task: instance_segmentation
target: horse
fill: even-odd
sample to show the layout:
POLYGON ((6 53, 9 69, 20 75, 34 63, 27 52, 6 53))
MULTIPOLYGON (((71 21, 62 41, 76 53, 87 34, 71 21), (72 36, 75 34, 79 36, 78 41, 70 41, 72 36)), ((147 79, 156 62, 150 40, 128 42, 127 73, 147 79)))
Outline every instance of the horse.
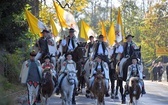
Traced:
POLYGON ((92 86, 91 87, 91 91, 96 99, 96 105, 105 105, 104 95, 106 90, 105 85, 104 77, 102 73, 101 74, 101 70, 97 71, 97 72, 95 76, 95 78, 92 86))
POLYGON ((140 66, 142 72, 143 70, 143 65, 141 61, 141 47, 140 47, 136 49, 134 49, 133 53, 130 58, 129 57, 123 65, 122 65, 119 64, 121 63, 117 64, 116 69, 117 70, 119 71, 116 72, 120 71, 118 69, 122 68, 120 67, 122 66, 123 70, 122 69, 123 73, 123 77, 121 78, 122 77, 117 77, 117 81, 118 83, 117 84, 115 96, 116 95, 118 94, 118 87, 120 87, 120 91, 122 98, 122 104, 125 104, 126 102, 126 98, 125 100, 126 95, 127 94, 123 93, 123 88, 124 90, 123 85, 123 81, 126 81, 127 78, 128 66, 132 64, 132 62, 131 57, 134 56, 139 59, 139 62, 138 62, 140 66))
POLYGON ((75 81, 76 83, 75 79, 76 75, 76 71, 69 71, 65 77, 64 77, 60 86, 61 86, 61 93, 62 101, 62 105, 72 105, 73 92, 75 87, 75 81))
POLYGON ((41 89, 41 94, 45 99, 45 105, 49 104, 47 102, 47 101, 50 96, 51 98, 52 93, 53 95, 54 87, 54 83, 52 79, 52 75, 50 69, 49 70, 45 70, 42 74, 42 78, 41 89))
POLYGON ((129 89, 128 87, 130 99, 130 100, 129 104, 133 105, 131 104, 136 105, 137 105, 137 101, 140 97, 141 91, 141 87, 139 83, 139 78, 137 77, 132 77, 130 78, 129 89))
POLYGON ((76 61, 76 69, 78 70, 77 75, 77 77, 79 81, 78 87, 78 91, 82 89, 83 88, 84 88, 85 81, 84 80, 83 72, 83 68, 87 58, 85 56, 86 51, 85 47, 87 43, 85 42, 82 42, 78 43, 78 45, 74 50, 72 53, 72 58, 75 63, 76 61))

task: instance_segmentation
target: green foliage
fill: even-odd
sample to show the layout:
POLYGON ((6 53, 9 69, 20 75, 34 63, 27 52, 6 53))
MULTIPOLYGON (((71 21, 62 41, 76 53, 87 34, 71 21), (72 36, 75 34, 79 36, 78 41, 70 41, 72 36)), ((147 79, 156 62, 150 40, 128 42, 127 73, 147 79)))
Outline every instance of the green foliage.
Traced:
POLYGON ((1 0, 0 3, 0 35, 0 47, 12 53, 14 52, 15 48, 20 47, 22 47, 22 43, 19 40, 20 37, 24 36, 27 29, 27 27, 26 23, 23 18, 23 10, 26 3, 26 1, 14 0, 1 0))

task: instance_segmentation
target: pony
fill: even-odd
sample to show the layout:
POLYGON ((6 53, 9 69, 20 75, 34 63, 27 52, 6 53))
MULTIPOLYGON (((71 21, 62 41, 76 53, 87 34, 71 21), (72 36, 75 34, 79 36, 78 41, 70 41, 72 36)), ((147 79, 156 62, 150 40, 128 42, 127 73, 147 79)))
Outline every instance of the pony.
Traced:
POLYGON ((76 75, 76 71, 69 71, 63 79, 61 85, 60 84, 61 88, 61 93, 62 101, 62 105, 72 105, 73 92, 75 87, 75 81, 76 83, 75 79, 76 75))
POLYGON ((105 85, 104 77, 102 73, 101 74, 101 70, 98 70, 95 76, 95 78, 93 84, 91 88, 91 90, 93 94, 96 99, 96 105, 105 105, 104 95, 106 90, 105 85))
POLYGON ((139 83, 139 78, 137 77, 131 77, 130 79, 129 86, 128 91, 129 89, 129 94, 130 100, 129 104, 133 105, 131 104, 136 105, 137 105, 137 101, 140 97, 141 91, 141 87, 139 83))
POLYGON ((132 62, 131 57, 134 56, 139 59, 139 62, 138 62, 140 65, 141 71, 143 71, 143 65, 141 59, 141 45, 139 48, 135 49, 134 49, 133 53, 130 58, 127 59, 123 65, 122 64, 121 66, 119 62, 116 67, 117 72, 119 72, 119 68, 120 69, 122 65, 123 70, 122 69, 123 73, 123 77, 122 78, 118 77, 117 78, 117 82, 118 82, 116 87, 116 91, 115 95, 119 94, 118 93, 118 87, 120 87, 120 92, 122 99, 122 104, 125 104, 126 102, 126 98, 125 100, 126 95, 127 94, 123 93, 123 88, 124 90, 123 85, 123 81, 126 81, 127 78, 128 66, 132 64, 132 62))
POLYGON ((45 105, 49 104, 47 102, 47 101, 50 96, 51 98, 52 93, 53 95, 54 87, 54 83, 52 79, 52 75, 50 69, 49 70, 45 70, 42 74, 41 90, 41 93, 42 97, 46 98, 45 99, 45 105))

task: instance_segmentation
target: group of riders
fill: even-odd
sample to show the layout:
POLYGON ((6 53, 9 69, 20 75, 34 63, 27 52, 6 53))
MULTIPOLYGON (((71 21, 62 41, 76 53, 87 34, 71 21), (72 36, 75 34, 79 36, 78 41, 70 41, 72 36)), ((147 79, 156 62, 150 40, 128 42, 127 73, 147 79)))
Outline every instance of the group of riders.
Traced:
MULTIPOLYGON (((72 71, 72 70, 76 71, 76 63, 73 59, 74 56, 78 56, 79 55, 74 55, 73 52, 77 47, 79 44, 78 40, 75 36, 74 34, 75 30, 72 28, 69 29, 69 35, 63 39, 58 42, 60 43, 56 45, 56 43, 52 37, 51 33, 47 30, 43 30, 42 33, 43 36, 37 41, 38 48, 39 50, 37 54, 34 51, 30 53, 30 59, 24 62, 22 67, 21 76, 20 74, 21 81, 22 83, 26 83, 28 88, 28 93, 29 97, 32 93, 30 88, 36 88, 36 94, 38 94, 40 86, 40 78, 42 78, 42 75, 44 71, 50 69, 53 77, 53 81, 55 85, 56 89, 56 93, 58 93, 60 89, 61 91, 60 85, 62 81, 62 80, 66 75, 68 71, 72 71), (65 58, 64 59, 61 63, 57 63, 61 58, 65 58), (41 72, 40 70, 41 67, 41 72), (58 82, 57 80, 58 77, 58 82)), ((118 78, 116 79, 122 80, 125 74, 123 72, 124 67, 123 65, 128 61, 126 60, 131 59, 131 64, 127 66, 127 70, 128 70, 127 74, 126 79, 125 93, 128 94, 129 92, 130 78, 133 77, 138 77, 139 79, 139 83, 142 88, 142 94, 146 93, 144 88, 143 77, 143 73, 142 75, 143 70, 140 66, 141 62, 142 62, 140 57, 139 59, 134 53, 134 49, 135 50, 139 48, 131 39, 135 36, 129 35, 125 36, 126 42, 122 43, 115 41, 115 45, 111 47, 110 47, 106 41, 104 41, 104 37, 103 35, 99 35, 97 40, 95 41, 94 35, 89 37, 89 42, 86 44, 85 49, 85 53, 84 57, 88 58, 88 60, 92 61, 89 79, 87 88, 89 91, 91 87, 94 82, 95 76, 97 72, 98 71, 102 71, 101 72, 104 77, 106 92, 105 91, 105 96, 109 97, 109 80, 118 78)), ((76 77, 75 82, 77 88, 78 80, 78 79, 76 77)))

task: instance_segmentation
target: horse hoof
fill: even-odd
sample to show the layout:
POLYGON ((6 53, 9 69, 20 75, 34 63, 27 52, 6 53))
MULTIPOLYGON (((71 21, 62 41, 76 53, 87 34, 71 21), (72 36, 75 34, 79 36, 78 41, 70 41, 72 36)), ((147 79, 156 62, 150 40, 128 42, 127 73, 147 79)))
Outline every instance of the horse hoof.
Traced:
POLYGON ((126 104, 126 101, 124 99, 121 104, 126 104))
POLYGON ((76 102, 74 101, 72 101, 72 105, 76 105, 76 102))
POLYGON ((114 99, 114 96, 111 96, 111 99, 114 99))

